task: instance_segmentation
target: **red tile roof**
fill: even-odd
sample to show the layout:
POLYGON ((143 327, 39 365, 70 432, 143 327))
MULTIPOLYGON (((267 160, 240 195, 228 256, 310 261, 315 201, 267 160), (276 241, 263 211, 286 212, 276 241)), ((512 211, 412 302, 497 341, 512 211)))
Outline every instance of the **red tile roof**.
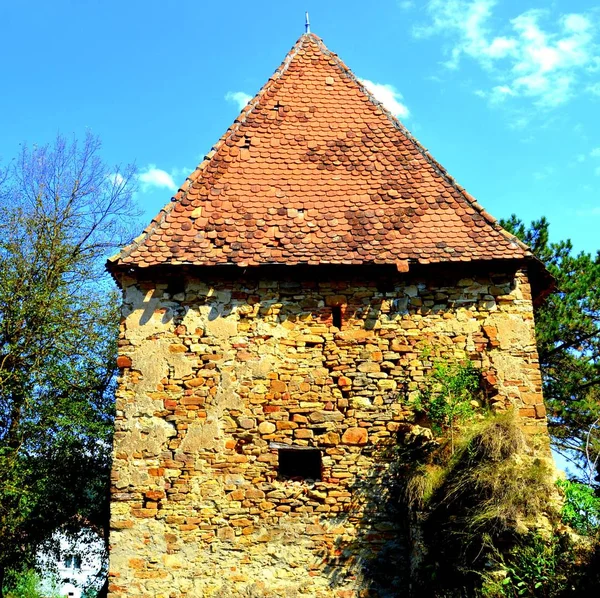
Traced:
POLYGON ((508 234, 446 172, 388 111, 369 93, 336 55, 330 52, 316 35, 306 34, 299 39, 277 71, 249 104, 168 204, 137 239, 109 262, 109 270, 124 266, 236 264, 240 266, 268 264, 394 264, 403 272, 411 262, 426 263, 521 258, 530 255, 528 248, 508 234))

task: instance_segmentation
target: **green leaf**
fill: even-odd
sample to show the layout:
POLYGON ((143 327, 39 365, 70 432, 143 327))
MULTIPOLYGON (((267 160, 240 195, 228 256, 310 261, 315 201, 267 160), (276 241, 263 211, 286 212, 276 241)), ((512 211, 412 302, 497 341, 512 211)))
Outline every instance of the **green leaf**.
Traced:
POLYGON ((0 481, 0 567, 22 568, 32 561, 35 551, 59 527, 77 529, 84 522, 102 531, 108 514, 107 485, 109 477, 119 300, 103 268, 106 255, 128 238, 127 224, 135 212, 130 204, 134 171, 130 168, 120 172, 104 164, 99 156, 100 142, 89 134, 82 143, 58 137, 53 146, 24 147, 20 156, 0 175, 0 481))

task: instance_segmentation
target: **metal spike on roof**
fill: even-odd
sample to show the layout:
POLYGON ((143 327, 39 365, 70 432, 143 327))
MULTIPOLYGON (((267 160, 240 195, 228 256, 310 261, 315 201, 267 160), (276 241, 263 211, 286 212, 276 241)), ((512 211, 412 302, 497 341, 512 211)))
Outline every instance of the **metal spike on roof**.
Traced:
POLYGON ((310 33, 310 27, 309 14, 307 10, 305 13, 305 33, 310 33))

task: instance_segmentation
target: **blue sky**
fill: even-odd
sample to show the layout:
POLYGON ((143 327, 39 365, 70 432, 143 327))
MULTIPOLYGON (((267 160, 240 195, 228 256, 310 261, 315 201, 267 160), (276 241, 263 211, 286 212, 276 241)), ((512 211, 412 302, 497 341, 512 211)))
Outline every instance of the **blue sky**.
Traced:
POLYGON ((204 3, 197 0, 55 0, 30 2, 4 2, 0 7, 0 156, 5 164, 18 152, 20 142, 46 144, 59 132, 80 137, 89 128, 103 139, 105 159, 110 163, 136 162, 140 172, 138 199, 147 221, 155 214, 236 117, 241 103, 265 83, 304 29, 304 10, 309 10, 313 30, 361 78, 366 79, 404 124, 483 206, 498 218, 514 213, 526 221, 547 215, 554 240, 570 237, 578 250, 595 251, 600 247, 600 118, 600 10, 589 0, 451 0, 407 1, 302 0, 204 3))

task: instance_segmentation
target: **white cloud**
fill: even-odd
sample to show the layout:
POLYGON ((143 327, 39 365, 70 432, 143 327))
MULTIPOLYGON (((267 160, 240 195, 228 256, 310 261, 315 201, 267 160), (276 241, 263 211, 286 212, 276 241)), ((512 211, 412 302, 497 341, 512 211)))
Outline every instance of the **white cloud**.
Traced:
MULTIPOLYGON (((465 58, 474 60, 488 73, 492 81, 491 90, 483 95, 493 102, 503 101, 509 98, 529 98, 539 106, 554 107, 568 101, 575 93, 582 79, 598 68, 600 60, 595 40, 596 30, 591 18, 584 14, 564 14, 553 23, 548 10, 529 10, 505 23, 499 23, 492 12, 498 0, 429 0, 427 8, 431 23, 416 28, 413 32, 416 37, 429 37, 443 35, 449 38, 451 45, 446 50, 448 58, 444 66, 456 70, 465 58)), ((590 86, 587 90, 600 95, 600 86, 590 86)))
POLYGON ((486 22, 491 16, 496 0, 430 0, 427 6, 427 10, 433 21, 427 25, 415 27, 412 32, 417 38, 430 37, 436 34, 443 34, 453 36, 458 38, 454 46, 449 49, 450 58, 444 65, 450 68, 458 68, 463 53, 486 63, 491 58, 500 59, 512 52, 515 44, 514 40, 499 36, 488 41, 489 33, 486 22))
POLYGON ((573 162, 568 166, 573 166, 580 165, 587 162, 589 171, 593 173, 596 176, 600 176, 600 167, 598 164, 600 157, 600 147, 594 147, 586 153, 580 153, 576 155, 573 162))
MULTIPOLYGON (((183 167, 179 168, 176 167, 171 169, 169 173, 174 180, 184 179, 192 173, 196 168, 183 167)), ((198 162, 202 162, 204 158, 204 154, 200 155, 198 161, 198 162)))
POLYGON ((238 109, 243 109, 252 98, 252 96, 242 91, 236 91, 234 92, 230 91, 225 94, 225 100, 233 103, 237 104, 238 109))
POLYGON ((408 10, 412 9, 415 5, 415 4, 414 0, 399 0, 398 2, 398 6, 403 10, 408 10))
POLYGON ((595 56, 591 61, 589 65, 586 67, 586 71, 593 73, 600 71, 600 56, 595 56))
POLYGON ((107 179, 111 182, 109 183, 115 187, 120 187, 124 182, 124 178, 119 172, 108 175, 107 179))
POLYGON ((365 87, 376 99, 382 103, 384 107, 397 117, 405 119, 409 117, 410 113, 406 105, 402 102, 403 98, 402 94, 393 86, 389 84, 376 83, 367 79, 358 79, 365 87))
POLYGON ((508 98, 517 95, 515 91, 510 86, 506 85, 499 85, 493 87, 489 93, 485 94, 477 94, 480 95, 484 95, 484 97, 488 97, 492 103, 500 103, 504 101, 508 98))
POLYGON ((142 191, 147 191, 153 188, 166 189, 173 191, 177 190, 177 186, 174 181, 173 176, 164 170, 156 167, 154 164, 150 164, 142 170, 138 177, 142 191))

